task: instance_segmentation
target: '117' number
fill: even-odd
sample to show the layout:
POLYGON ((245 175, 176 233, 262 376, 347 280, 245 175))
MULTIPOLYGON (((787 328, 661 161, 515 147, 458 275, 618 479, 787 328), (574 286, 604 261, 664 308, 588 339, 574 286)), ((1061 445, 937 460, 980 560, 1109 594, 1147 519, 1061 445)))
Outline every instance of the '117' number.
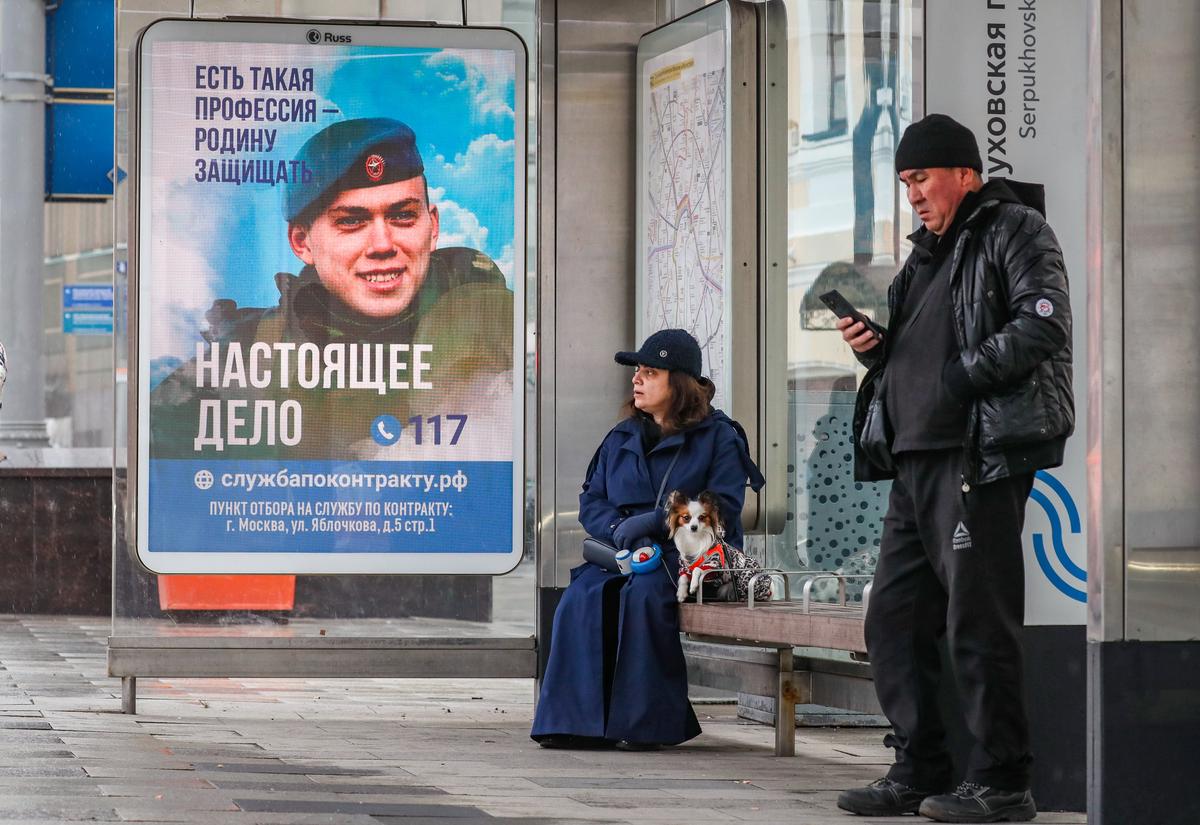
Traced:
MULTIPOLYGON (((423 419, 419 416, 412 417, 407 422, 413 430, 414 443, 418 445, 423 444, 423 425, 428 425, 432 430, 432 443, 439 446, 442 442, 442 415, 436 415, 423 419)), ((452 446, 457 444, 467 421, 468 415, 444 415, 446 422, 456 422, 456 427, 448 443, 452 446)))

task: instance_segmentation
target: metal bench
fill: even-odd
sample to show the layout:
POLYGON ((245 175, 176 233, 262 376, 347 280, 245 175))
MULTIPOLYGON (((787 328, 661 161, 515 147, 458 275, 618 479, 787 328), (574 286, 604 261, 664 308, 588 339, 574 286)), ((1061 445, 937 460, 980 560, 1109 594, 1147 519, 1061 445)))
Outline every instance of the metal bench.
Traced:
MULTIPOLYGON (((810 570, 795 571, 767 570, 756 575, 749 584, 749 599, 745 602, 704 602, 700 590, 696 603, 681 604, 681 630, 696 640, 770 648, 776 650, 778 677, 776 692, 775 756, 795 755, 795 705, 808 697, 794 678, 793 647, 810 647, 843 650, 865 660, 864 618, 871 590, 870 575, 846 575, 810 570), (783 598, 766 601, 754 601, 754 584, 761 576, 782 585, 783 598), (834 604, 813 600, 814 585, 823 580, 837 580, 839 596, 834 604), (847 597, 847 580, 866 579, 861 605, 849 604, 847 597), (792 600, 791 582, 794 577, 802 582, 800 600, 792 600)), ((709 570, 704 577, 728 570, 709 570)))

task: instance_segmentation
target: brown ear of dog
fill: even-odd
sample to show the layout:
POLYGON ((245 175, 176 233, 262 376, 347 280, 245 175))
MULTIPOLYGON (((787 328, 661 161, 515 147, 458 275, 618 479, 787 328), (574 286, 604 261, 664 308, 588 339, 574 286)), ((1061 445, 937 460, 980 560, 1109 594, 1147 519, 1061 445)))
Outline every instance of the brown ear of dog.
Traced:
POLYGON ((690 500, 689 496, 681 491, 675 490, 667 497, 664 508, 669 533, 667 538, 673 538, 677 528, 676 512, 685 508, 690 500))
POLYGON ((704 490, 698 498, 699 502, 707 509, 710 515, 714 532, 719 536, 723 536, 723 525, 722 521, 720 499, 716 494, 708 490, 704 490))

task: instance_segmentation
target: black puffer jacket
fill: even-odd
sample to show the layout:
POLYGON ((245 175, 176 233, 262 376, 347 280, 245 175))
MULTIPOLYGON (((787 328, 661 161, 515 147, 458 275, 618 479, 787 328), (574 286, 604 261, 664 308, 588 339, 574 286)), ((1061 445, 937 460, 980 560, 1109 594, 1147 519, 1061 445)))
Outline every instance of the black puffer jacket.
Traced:
MULTIPOLYGON (((1067 277, 1059 243, 1044 218, 1043 187, 994 178, 981 189, 974 210, 961 225, 952 255, 950 288, 954 322, 965 378, 964 385, 971 397, 965 441, 964 484, 984 483, 1061 464, 1066 440, 1075 427, 1072 385, 1072 326, 1067 277)), ((867 410, 886 368, 889 344, 886 334, 882 345, 857 356, 868 369, 857 398, 853 432, 861 433, 867 410)), ((889 317, 896 318, 923 250, 914 250, 888 290, 889 317)), ((882 480, 895 474, 871 461, 856 442, 855 473, 858 480, 882 480)), ((929 238, 924 226, 910 237, 916 244, 929 238)))

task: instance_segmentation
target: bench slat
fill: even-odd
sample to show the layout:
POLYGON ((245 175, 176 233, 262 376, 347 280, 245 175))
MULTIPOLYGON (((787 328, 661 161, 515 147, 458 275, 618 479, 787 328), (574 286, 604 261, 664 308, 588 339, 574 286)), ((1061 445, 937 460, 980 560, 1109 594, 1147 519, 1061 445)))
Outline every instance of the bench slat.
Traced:
POLYGON ((797 609, 776 606, 750 609, 740 604, 688 604, 681 605, 681 629, 686 633, 711 637, 721 637, 768 645, 786 645, 794 647, 821 647, 866 654, 862 614, 855 612, 844 615, 826 612, 805 613, 797 609))

